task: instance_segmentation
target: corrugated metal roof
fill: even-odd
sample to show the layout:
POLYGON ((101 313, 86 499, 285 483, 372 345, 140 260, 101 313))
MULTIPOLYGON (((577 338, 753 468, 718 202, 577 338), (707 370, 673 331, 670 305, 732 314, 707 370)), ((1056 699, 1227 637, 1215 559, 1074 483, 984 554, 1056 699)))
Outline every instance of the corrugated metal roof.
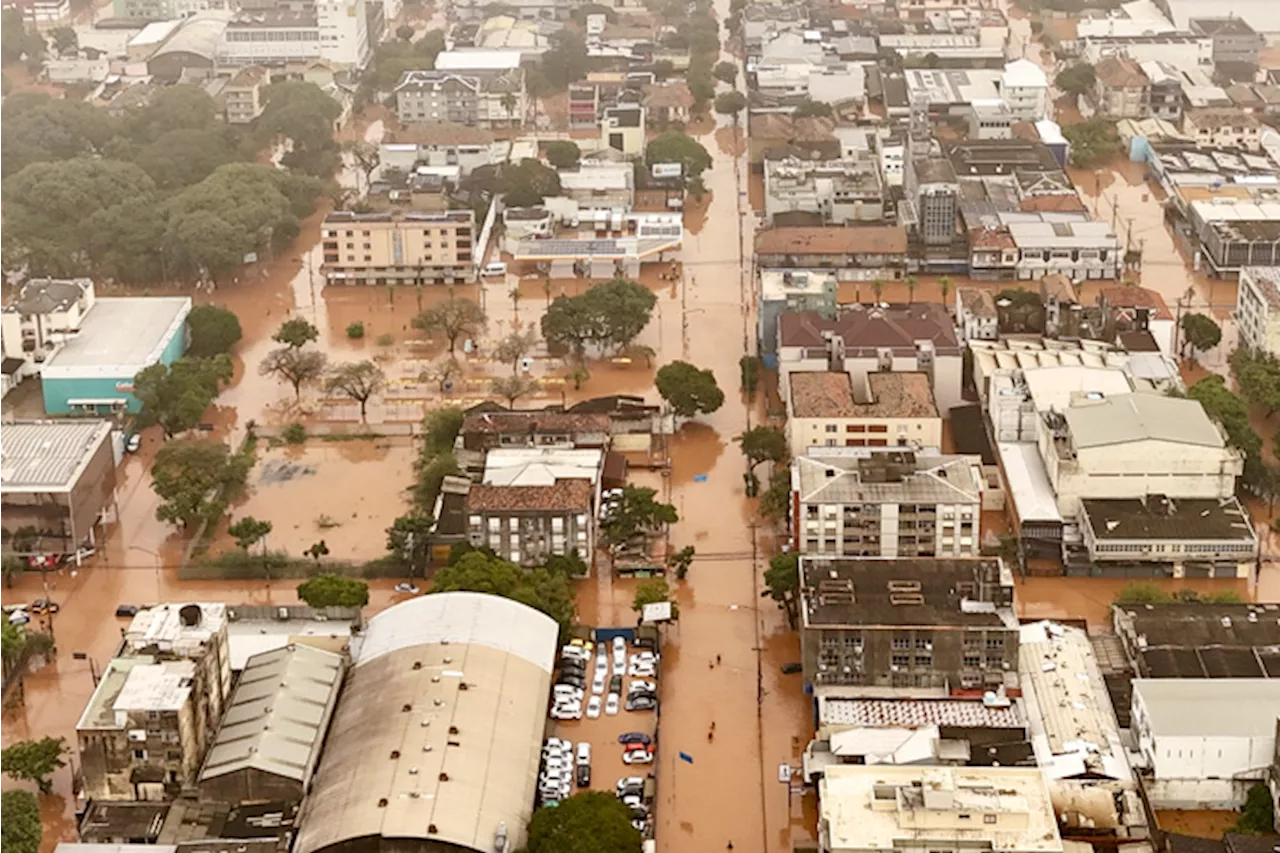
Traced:
POLYGON ((0 445, 0 491, 66 491, 75 485, 83 469, 99 446, 110 435, 111 425, 108 421, 70 421, 18 423, 5 425, 3 432, 3 441, 0 445))
POLYGON ((1094 404, 1073 406, 1064 412, 1076 448, 1093 447, 1149 440, 1223 448, 1225 441, 1198 401, 1151 394, 1119 394, 1094 404))
POLYGON ((246 664, 200 776, 202 781, 246 769, 255 769, 299 781, 305 787, 315 767, 342 680, 343 665, 341 656, 304 645, 291 645, 251 657, 246 664))

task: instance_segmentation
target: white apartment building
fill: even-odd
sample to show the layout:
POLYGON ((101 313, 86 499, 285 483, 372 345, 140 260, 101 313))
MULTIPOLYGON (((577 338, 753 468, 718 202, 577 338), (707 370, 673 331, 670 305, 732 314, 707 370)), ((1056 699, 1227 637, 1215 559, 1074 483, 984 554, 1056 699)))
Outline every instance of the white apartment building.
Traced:
POLYGON ((286 8, 243 10, 227 25, 217 50, 219 62, 227 64, 266 64, 300 60, 319 59, 343 66, 363 69, 372 53, 366 22, 366 0, 317 0, 298 9, 286 8))
POLYGON ((824 448, 792 460, 793 546, 801 554, 830 557, 950 558, 980 555, 982 471, 979 457, 850 448, 824 448))
POLYGON ((1064 848, 1045 779, 1037 768, 833 765, 819 783, 819 847, 825 853, 881 853, 886 850, 954 852, 980 849, 989 853, 1058 853, 1064 848))
POLYGON ((1280 267, 1243 267, 1240 271, 1236 313, 1235 317, 1239 334, 1239 346, 1280 356, 1280 267))
POLYGON ((981 288, 962 288, 955 290, 955 308, 962 339, 966 341, 975 340, 998 340, 998 313, 993 295, 989 290, 981 288))
POLYGON ((1264 126, 1255 115, 1236 108, 1207 108, 1189 110, 1184 114, 1183 131, 1201 147, 1209 147, 1261 151, 1261 134, 1264 126))
POLYGON ((765 214, 768 225, 784 224, 776 218, 790 214, 805 219, 799 224, 818 225, 851 225, 880 222, 884 217, 881 182, 874 158, 867 152, 864 156, 830 161, 815 161, 792 158, 764 161, 765 214), (820 222, 810 221, 815 213, 822 218, 820 222))
POLYGON ((397 118, 404 124, 445 122, 482 127, 516 126, 522 123, 526 107, 523 69, 516 68, 495 72, 455 72, 428 70, 413 70, 405 72, 395 90, 397 118))
POLYGON ((1249 787, 1266 779, 1275 756, 1277 723, 1280 716, 1280 680, 1263 678, 1186 678, 1140 679, 1133 680, 1131 724, 1149 777, 1145 786, 1154 809, 1232 809, 1242 806, 1249 787))
POLYGON ((1087 63, 1095 65, 1107 56, 1124 55, 1136 62, 1160 61, 1184 71, 1200 69, 1213 72, 1213 38, 1206 36, 1199 36, 1186 33, 1167 33, 1158 35, 1107 36, 1092 36, 1084 38, 1083 58, 1087 63))
POLYGON ((1045 221, 1012 221, 1006 226, 1018 253, 1016 275, 1019 280, 1034 280, 1051 273, 1061 274, 1072 280, 1118 278, 1123 265, 1123 250, 1121 240, 1113 231, 1109 223, 1083 220, 1073 221, 1045 221))
POLYGON ((1046 74, 1037 64, 1025 59, 1019 59, 1006 64, 998 85, 1001 98, 1012 114, 1029 122, 1051 117, 1052 113, 1049 92, 1049 82, 1046 74))
POLYGON ((91 278, 67 279, 31 279, 24 283, 15 298, 0 311, 0 346, 5 360, 17 359, 26 365, 15 379, 38 372, 40 366, 79 330, 83 318, 95 302, 95 287, 91 278))
POLYGON ((873 372, 855 378, 843 371, 792 372, 788 383, 786 432, 792 457, 798 457, 816 447, 905 447, 917 450, 941 447, 942 420, 934 400, 928 375, 918 372, 873 372))

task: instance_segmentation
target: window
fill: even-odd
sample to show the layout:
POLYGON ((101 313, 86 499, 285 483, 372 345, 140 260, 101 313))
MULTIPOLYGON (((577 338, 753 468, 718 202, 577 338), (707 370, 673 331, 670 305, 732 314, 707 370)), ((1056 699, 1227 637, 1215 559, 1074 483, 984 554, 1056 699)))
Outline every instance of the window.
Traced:
POLYGON ((825 433, 833 433, 837 432, 838 427, 834 424, 825 424, 825 433))
POLYGON ((146 760, 148 756, 147 749, 134 749, 133 752, 133 756, 135 760, 142 761, 146 760))
POLYGON ((984 815, 984 824, 991 825, 996 824, 998 819, 996 815, 992 814, 984 815))
POLYGON ((910 655, 902 655, 896 654, 892 655, 891 662, 894 667, 906 667, 910 665, 910 655))

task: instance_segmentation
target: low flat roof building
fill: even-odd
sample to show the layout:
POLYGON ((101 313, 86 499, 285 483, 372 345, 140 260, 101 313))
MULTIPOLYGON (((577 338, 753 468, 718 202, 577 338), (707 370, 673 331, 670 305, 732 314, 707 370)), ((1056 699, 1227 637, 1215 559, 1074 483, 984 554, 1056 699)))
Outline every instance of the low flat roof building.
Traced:
POLYGON ((1080 516, 1084 553, 1091 563, 1164 564, 1172 576, 1207 575, 1215 577, 1250 577, 1257 558, 1259 542, 1248 514, 1234 496, 1215 499, 1179 499, 1158 495, 1147 495, 1140 498, 1122 499, 1082 499, 1080 516))
POLYGON ((1218 680, 1232 678, 1280 679, 1280 604, 1221 604, 1180 602, 1154 605, 1112 605, 1115 630, 1138 677, 1158 679, 1177 678, 1218 680))
POLYGON ((909 447, 917 450, 940 447, 942 442, 942 423, 928 376, 921 372, 874 372, 855 378, 844 372, 795 372, 789 376, 787 402, 788 418, 786 430, 793 457, 802 456, 811 447, 909 447))

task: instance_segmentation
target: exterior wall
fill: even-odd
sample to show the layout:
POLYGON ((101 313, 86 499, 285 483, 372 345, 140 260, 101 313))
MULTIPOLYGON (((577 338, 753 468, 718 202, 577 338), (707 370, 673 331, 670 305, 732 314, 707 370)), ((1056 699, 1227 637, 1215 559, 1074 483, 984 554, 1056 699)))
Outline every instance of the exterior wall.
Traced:
POLYGON ((324 263, 322 270, 331 283, 351 283, 370 284, 469 281, 475 277, 474 222, 441 217, 434 219, 409 219, 326 221, 323 230, 324 263))
POLYGON ((976 316, 961 308, 958 313, 961 318, 961 332, 964 340, 997 340, 999 336, 998 331, 998 317, 976 316))
POLYGON ((834 286, 816 294, 790 294, 784 299, 768 299, 762 298, 758 301, 759 309, 758 328, 760 353, 774 353, 777 347, 777 321, 780 314, 792 311, 815 311, 827 316, 834 316, 836 309, 836 290, 834 286))
POLYGON ((1098 86, 1099 106, 1102 113, 1107 116, 1114 118, 1139 118, 1146 115, 1148 99, 1144 87, 1110 87, 1099 81, 1098 86))
POLYGON ((77 736, 86 794, 95 800, 137 800, 160 801, 172 799, 182 785, 193 780, 199 769, 207 739, 213 730, 202 732, 197 728, 192 704, 189 700, 178 712, 130 712, 123 728, 108 730, 77 730, 77 736), (141 770, 160 775, 163 782, 133 782, 134 772, 141 770), (129 732, 144 732, 145 738, 131 737, 129 732))
POLYGON ((1052 273, 1061 274, 1072 280, 1089 279, 1118 279, 1123 255, 1111 240, 1088 249, 1063 249, 1050 245, 1041 246, 1025 244, 1018 244, 1019 259, 1017 263, 1017 277, 1022 280, 1035 280, 1052 273))
POLYGON ((93 530, 102 513, 112 502, 116 483, 113 447, 109 437, 97 449, 87 465, 81 478, 68 493, 51 493, 37 494, 13 492, 3 494, 0 521, 5 531, 12 532, 24 526, 30 525, 46 531, 55 531, 63 537, 62 550, 70 553, 94 535, 93 530))
POLYGON ((1197 123, 1194 114, 1187 113, 1184 120, 1184 132, 1196 140, 1197 144, 1204 147, 1239 148, 1256 151, 1261 149, 1260 138, 1261 127, 1255 122, 1242 117, 1238 124, 1222 124, 1206 122, 1203 126, 1197 123))
MULTIPOLYGON (((132 393, 134 375, 111 377, 45 378, 42 383, 44 406, 48 414, 94 413, 107 414, 120 409, 137 414, 141 409, 141 404, 132 393), (73 407, 68 401, 76 399, 112 399, 121 401, 117 406, 98 406, 87 409, 82 406, 73 407)), ((187 341, 184 325, 181 333, 172 336, 162 352, 160 363, 170 365, 185 353, 187 341)))
MULTIPOLYGON (((863 382, 868 373, 883 370, 887 372, 922 372, 917 357, 894 356, 886 367, 882 368, 876 358, 849 357, 844 360, 843 365, 830 365, 825 355, 817 356, 798 347, 780 347, 778 358, 780 377, 780 392, 785 396, 789 394, 788 377, 791 372, 820 372, 830 370, 842 370, 850 375, 854 382, 863 382)), ((944 416, 950 409, 963 404, 961 387, 962 379, 962 357, 958 355, 935 356, 932 372, 933 380, 932 387, 937 408, 944 416)))
POLYGON ((79 328, 84 316, 96 301, 95 292, 91 287, 85 293, 81 301, 71 305, 65 311, 55 311, 45 315, 24 315, 14 311, 0 311, 0 340, 4 357, 33 361, 39 353, 42 360, 48 357, 79 328), (24 347, 24 341, 30 341, 30 349, 24 347))
POLYGON ((1247 267, 1242 269, 1239 278, 1238 298, 1236 314, 1240 346, 1280 355, 1280 316, 1271 315, 1269 304, 1262 292, 1254 274, 1247 267))
POLYGON ((835 504, 798 503, 795 522, 794 546, 805 555, 860 557, 920 558, 977 557, 980 550, 980 503, 976 500, 970 503, 900 505, 895 503, 835 504))
POLYGON ((553 554, 562 555, 576 548, 580 556, 591 566, 594 547, 594 517, 590 507, 581 510, 567 511, 522 512, 468 511, 468 525, 470 542, 476 547, 488 545, 501 557, 518 564, 537 565, 553 554))
POLYGON ((788 417, 786 431, 791 457, 805 456, 809 448, 816 446, 878 447, 911 446, 942 448, 942 418, 804 418, 788 417))
POLYGON ((252 768, 218 776, 199 782, 199 793, 202 800, 215 802, 236 803, 251 801, 284 802, 300 803, 305 793, 299 781, 252 768))
POLYGON ((841 685, 899 687, 997 686, 1006 683, 1006 673, 1017 673, 1018 634, 1016 630, 990 629, 969 630, 950 626, 940 626, 932 629, 895 629, 872 627, 805 628, 801 631, 803 664, 806 682, 815 685, 841 685), (826 664, 826 669, 819 669, 820 662, 826 664))
POLYGON ((252 122, 261 112, 263 107, 260 98, 260 85, 256 85, 245 87, 227 88, 223 93, 227 123, 240 124, 252 122))
POLYGON ((1046 87, 1008 87, 1002 93, 1002 98, 1011 113, 1022 119, 1032 121, 1039 120, 1049 115, 1048 104, 1048 91, 1046 87))
POLYGON ((314 59, 323 59, 343 66, 364 67, 371 53, 368 34, 365 0, 322 0, 314 4, 318 21, 315 25, 269 27, 261 26, 228 26, 218 47, 219 59, 232 64, 314 59))

